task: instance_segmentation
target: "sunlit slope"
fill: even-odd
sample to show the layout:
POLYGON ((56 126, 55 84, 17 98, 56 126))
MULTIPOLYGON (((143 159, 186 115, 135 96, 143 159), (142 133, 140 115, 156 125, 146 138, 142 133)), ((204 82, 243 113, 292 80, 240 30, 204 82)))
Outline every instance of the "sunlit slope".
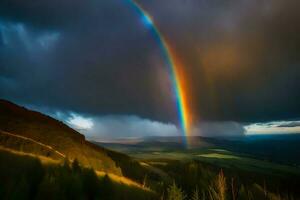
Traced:
POLYGON ((4 100, 0 100, 0 129, 1 133, 0 135, 1 145, 16 150, 23 150, 29 153, 41 154, 43 156, 48 156, 54 159, 62 159, 64 156, 71 160, 77 159, 84 166, 92 167, 96 170, 112 173, 119 175, 122 175, 121 170, 117 167, 115 163, 107 154, 105 149, 93 145, 86 141, 84 136, 64 124, 63 123, 43 114, 29 110, 4 100))
POLYGON ((156 193, 138 183, 124 177, 109 173, 97 171, 95 172, 87 168, 76 166, 72 163, 67 164, 42 156, 37 156, 34 154, 24 153, 0 147, 0 162, 6 164, 0 165, 0 193, 1 199, 106 199, 107 196, 112 197, 111 199, 157 199, 156 193))
POLYGON ((25 137, 23 136, 10 133, 6 132, 0 130, 0 145, 2 148, 9 149, 16 151, 19 151, 25 153, 29 153, 47 157, 56 160, 61 160, 61 161, 65 159, 65 155, 62 153, 54 149, 50 146, 36 141, 30 138, 25 137))
MULTIPOLYGON (((42 164, 47 167, 52 166, 63 166, 65 162, 61 162, 58 160, 54 159, 51 157, 40 155, 38 155, 34 153, 28 153, 14 150, 14 149, 3 147, 0 146, 0 160, 4 162, 3 156, 6 157, 14 157, 18 159, 26 159, 30 160, 34 159, 38 159, 41 163, 42 164)), ((117 183, 135 187, 139 188, 146 191, 151 191, 147 188, 142 186, 141 184, 123 176, 119 176, 111 173, 107 173, 103 171, 95 171, 95 172, 99 177, 103 177, 107 175, 111 180, 117 183)))

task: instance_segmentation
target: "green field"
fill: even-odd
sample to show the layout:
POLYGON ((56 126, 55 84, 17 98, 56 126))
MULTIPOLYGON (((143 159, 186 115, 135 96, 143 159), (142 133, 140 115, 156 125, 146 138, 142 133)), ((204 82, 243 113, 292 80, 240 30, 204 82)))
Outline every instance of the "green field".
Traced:
POLYGON ((300 174, 300 170, 298 167, 280 164, 266 160, 262 160, 251 157, 247 155, 239 154, 222 149, 216 148, 211 149, 195 150, 170 151, 166 150, 158 151, 150 151, 147 149, 144 151, 140 150, 136 152, 130 151, 130 156, 131 156, 139 160, 151 163, 151 162, 159 160, 169 160, 188 161, 197 160, 215 165, 224 168, 235 168, 248 171, 253 171, 272 174, 277 174, 286 173, 298 175, 300 174))

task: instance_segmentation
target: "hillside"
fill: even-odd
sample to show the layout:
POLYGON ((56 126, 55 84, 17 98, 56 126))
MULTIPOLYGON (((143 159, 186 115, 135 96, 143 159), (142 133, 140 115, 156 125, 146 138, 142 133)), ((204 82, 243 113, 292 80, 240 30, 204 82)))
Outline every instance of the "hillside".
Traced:
POLYGON ((50 199, 79 199, 77 200, 88 199, 157 199, 156 194, 155 193, 128 179, 112 174, 106 174, 82 167, 76 162, 71 163, 67 162, 59 165, 54 163, 43 164, 39 161, 45 159, 31 154, 2 150, 0 147, 0 161, 5 164, 0 164, 0 199, 50 199))
POLYGON ((0 100, 0 146, 19 151, 49 157, 55 160, 61 160, 66 157, 70 160, 76 159, 84 166, 93 168, 96 170, 112 173, 118 175, 122 175, 121 169, 117 167, 115 162, 108 156, 105 149, 91 144, 85 140, 85 137, 61 122, 40 113, 26 109, 10 102, 4 100, 0 100))

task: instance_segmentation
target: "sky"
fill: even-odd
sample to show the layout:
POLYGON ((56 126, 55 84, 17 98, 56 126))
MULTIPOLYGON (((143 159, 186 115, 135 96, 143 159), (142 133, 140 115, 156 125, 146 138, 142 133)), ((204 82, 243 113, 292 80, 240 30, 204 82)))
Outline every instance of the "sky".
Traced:
POLYGON ((136 0, 150 14, 150 20, 133 9, 131 0, 64 0, 42 0, 38 1, 0 0, 0 97, 45 113, 65 122, 90 137, 102 138, 137 137, 155 135, 181 135, 178 112, 168 68, 162 54, 160 45, 150 29, 155 25, 166 40, 180 64, 181 75, 185 81, 184 87, 193 120, 191 134, 209 136, 232 136, 250 134, 300 133, 300 105, 300 14, 298 10, 300 2, 296 0, 230 0, 226 1, 218 0, 136 0))

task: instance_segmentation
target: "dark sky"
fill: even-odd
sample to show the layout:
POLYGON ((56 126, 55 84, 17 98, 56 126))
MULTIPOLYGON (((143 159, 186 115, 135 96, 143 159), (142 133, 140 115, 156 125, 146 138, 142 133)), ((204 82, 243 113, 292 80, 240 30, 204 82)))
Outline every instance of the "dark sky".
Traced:
MULTIPOLYGON (((31 105, 100 116, 108 114, 117 115, 134 115, 157 121, 172 122, 177 121, 175 104, 166 67, 157 42, 139 15, 126 0, 36 0, 0 0, 0 97, 15 101, 25 105, 31 105)), ((296 0, 174 0, 139 0, 140 4, 152 15, 154 20, 182 62, 188 82, 192 106, 200 120, 252 122, 300 118, 300 2, 296 0)))

